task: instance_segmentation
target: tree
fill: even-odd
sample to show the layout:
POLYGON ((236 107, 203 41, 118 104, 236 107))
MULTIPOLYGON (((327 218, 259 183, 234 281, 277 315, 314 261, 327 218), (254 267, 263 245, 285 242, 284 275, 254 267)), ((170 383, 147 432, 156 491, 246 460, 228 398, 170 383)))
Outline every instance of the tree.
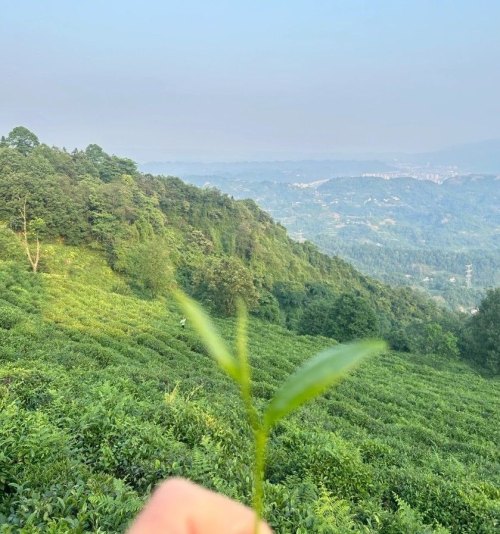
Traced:
POLYGON ((262 319, 266 321, 274 323, 278 323, 282 322, 282 314, 280 309, 279 304, 275 296, 271 293, 267 291, 264 291, 259 295, 258 306, 255 310, 251 311, 253 315, 262 319))
POLYGON ((500 287, 488 291, 486 296, 481 303, 477 314, 470 318, 465 328, 462 339, 462 351, 465 357, 479 364, 487 369, 494 374, 500 373, 500 287))
POLYGON ((331 333, 333 330, 333 325, 335 313, 335 304, 333 300, 319 299, 311 302, 306 306, 300 319, 298 326, 298 333, 312 335, 321 335, 330 337, 334 337, 331 333))
POLYGON ((403 328, 397 329, 389 336, 392 348, 400 351, 424 354, 434 354, 453 358, 459 354, 457 337, 451 332, 438 323, 434 322, 415 320, 410 323, 403 328))
POLYGON ((160 239, 153 239, 148 241, 132 244, 123 243, 117 250, 118 259, 115 265, 116 269, 124 273, 129 277, 131 284, 141 291, 155 297, 168 289, 172 282, 173 278, 173 271, 168 249, 165 242, 160 239))
POLYGON ((303 285, 298 282, 277 282, 273 285, 272 292, 278 302, 280 309, 284 315, 285 322, 285 326, 290 329, 297 329, 302 312, 306 296, 303 285))
POLYGON ((95 144, 89 144, 85 150, 85 154, 90 161, 98 168, 106 161, 109 157, 99 145, 95 144))
POLYGON ((98 171, 100 179, 105 182, 110 182, 122 175, 134 175, 137 171, 137 166, 132 160, 108 155, 99 145, 91 144, 85 150, 85 154, 90 162, 93 164, 98 171))
POLYGON ((29 154, 34 148, 40 144, 37 136, 32 132, 26 128, 22 126, 18 126, 13 129, 8 135, 5 141, 7 145, 17 150, 25 156, 29 154))
POLYGON ((371 336, 376 334, 378 327, 378 323, 376 313, 368 300, 361 296, 351 293, 342 295, 335 301, 333 326, 328 334, 341 342, 371 336))
POLYGON ((378 329, 377 317, 373 308, 369 302, 361 296, 349 293, 341 295, 336 300, 322 299, 312 301, 305 309, 298 328, 301 333, 327 336, 342 342, 374 335, 378 329))
POLYGON ((253 275, 237 257, 210 257, 195 275, 195 296, 201 299, 211 307, 216 314, 228 316, 234 314, 236 310, 238 300, 242 299, 251 311, 258 303, 258 294, 253 283, 253 275))

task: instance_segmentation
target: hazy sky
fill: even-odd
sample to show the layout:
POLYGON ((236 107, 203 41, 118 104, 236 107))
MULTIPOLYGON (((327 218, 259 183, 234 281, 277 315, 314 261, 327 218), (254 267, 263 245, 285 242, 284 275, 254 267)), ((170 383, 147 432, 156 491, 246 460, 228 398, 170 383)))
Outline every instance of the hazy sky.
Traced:
POLYGON ((459 143, 500 137, 500 0, 328 0, 178 1, 79 0, 26 0, 2 3, 0 14, 0 133, 6 133, 15 125, 26 125, 46 143, 73 148, 96 142, 110 152, 143 160, 320 157, 355 151, 420 151, 459 143))

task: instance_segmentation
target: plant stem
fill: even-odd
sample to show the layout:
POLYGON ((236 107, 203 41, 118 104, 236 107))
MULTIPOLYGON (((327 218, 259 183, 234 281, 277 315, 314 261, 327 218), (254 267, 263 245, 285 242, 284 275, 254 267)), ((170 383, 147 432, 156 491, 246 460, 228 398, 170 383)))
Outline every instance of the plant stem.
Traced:
POLYGON ((254 438, 260 427, 259 419, 257 411, 253 405, 252 400, 249 384, 247 383, 240 383, 240 392, 251 428, 254 434, 254 438))
POLYGON ((254 479, 253 506, 255 513, 255 519, 254 534, 258 534, 260 523, 263 513, 263 490, 264 468, 268 435, 267 429, 263 427, 254 428, 255 448, 254 479))
POLYGON ((236 347, 239 366, 237 380, 240 388, 240 392, 254 437, 255 455, 253 478, 253 505, 255 516, 254 534, 258 534, 260 523, 263 513, 263 483, 266 448, 269 431, 268 427, 261 422, 257 411, 253 403, 251 391, 251 370, 248 359, 248 343, 247 326, 248 316, 243 301, 238 304, 238 317, 236 343, 236 347))

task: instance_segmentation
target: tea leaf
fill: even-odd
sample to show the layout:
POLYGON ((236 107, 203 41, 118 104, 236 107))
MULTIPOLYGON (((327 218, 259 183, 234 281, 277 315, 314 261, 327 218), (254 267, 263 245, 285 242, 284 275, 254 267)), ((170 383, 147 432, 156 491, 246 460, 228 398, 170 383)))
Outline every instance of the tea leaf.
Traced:
POLYGON ((366 340, 353 343, 339 345, 321 352, 307 362, 292 375, 275 395, 268 406, 264 415, 264 423, 267 428, 271 428, 274 424, 304 403, 318 395, 343 377, 347 371, 356 366, 362 359, 383 351, 386 346, 383 341, 375 340, 366 340))
POLYGON ((175 291, 174 296, 192 325, 198 333, 203 343, 212 357, 216 360, 220 367, 232 378, 239 381, 239 366, 237 361, 230 353, 209 317, 195 301, 180 291, 175 291))

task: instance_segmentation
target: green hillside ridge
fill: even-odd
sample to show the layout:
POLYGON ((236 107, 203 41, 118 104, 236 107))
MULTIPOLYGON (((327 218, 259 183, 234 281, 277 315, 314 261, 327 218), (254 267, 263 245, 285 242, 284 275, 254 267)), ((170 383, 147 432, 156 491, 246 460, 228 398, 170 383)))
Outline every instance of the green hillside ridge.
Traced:
MULTIPOLYGON (((90 145, 83 151, 69 152, 41 144, 33 133, 19 126, 0 142, 0 219, 8 227, 20 233, 23 226, 21 209, 26 201, 27 225, 33 245, 36 237, 45 245, 59 241, 69 245, 90 247, 102 252, 113 269, 125 275, 132 290, 143 296, 153 297, 164 293, 175 282, 221 317, 233 314, 237 298, 243 298, 256 316, 303 331, 302 311, 318 301, 333 301, 346 293, 351 294, 354 312, 377 317, 369 331, 385 337, 413 322, 435 322, 448 325, 455 319, 422 295, 408 289, 395 289, 362 275, 341 259, 328 257, 310 243, 299 244, 291 240, 282 226, 276 223, 251 200, 237 201, 214 190, 202 190, 175 179, 140 174, 131 160, 108 155, 98 145, 90 145)), ((42 253, 40 270, 47 269, 46 257, 42 253)))
MULTIPOLYGON (((160 479, 179 474, 244 502, 249 502, 251 471, 250 435, 234 385, 222 374, 189 327, 184 331, 179 324, 180 316, 170 299, 146 300, 127 293, 127 283, 107 266, 100 253, 54 244, 44 250, 47 272, 34 277, 11 259, 0 263, 0 532, 122 532, 152 488, 160 479)), ((269 465, 266 474, 266 517, 276 532, 495 532, 498 519, 498 380, 483 378, 463 363, 436 356, 411 356, 389 353, 367 363, 335 389, 282 422, 271 438, 269 465)), ((250 327, 250 344, 255 383, 254 396, 263 403, 289 373, 314 352, 332 343, 328 338, 296 335, 278 326, 253 318, 250 327)), ((235 320, 218 318, 217 323, 225 337, 231 339, 235 320)))
POLYGON ((498 431, 499 397, 496 334, 491 328, 499 313, 500 291, 492 292, 477 322, 468 322, 465 337, 460 319, 411 289, 394 289, 362 275, 342 260, 321 254, 313 245, 296 243, 252 201, 237 201, 216 191, 199 189, 176 179, 139 174, 133 161, 106 154, 96 144, 72 153, 44 145, 28 130, 18 127, 0 142, 0 532, 122 532, 158 482, 170 476, 184 476, 247 504, 251 497, 251 436, 235 386, 222 374, 189 325, 184 329, 169 289, 178 285, 210 309, 225 339, 234 340, 236 302, 242 298, 251 310, 250 347, 255 399, 263 406, 291 371, 316 352, 339 341, 370 335, 386 337, 397 350, 368 361, 341 384, 279 424, 271 436, 265 486, 266 500, 264 515, 276 532, 494 533, 499 521, 498 431), (41 246, 38 273, 31 272, 25 248, 35 255, 37 239, 41 246), (26 239, 24 235, 22 209, 26 204, 26 239), (458 348, 473 365, 459 358, 458 348), (486 351, 480 341, 488 338, 486 351))

